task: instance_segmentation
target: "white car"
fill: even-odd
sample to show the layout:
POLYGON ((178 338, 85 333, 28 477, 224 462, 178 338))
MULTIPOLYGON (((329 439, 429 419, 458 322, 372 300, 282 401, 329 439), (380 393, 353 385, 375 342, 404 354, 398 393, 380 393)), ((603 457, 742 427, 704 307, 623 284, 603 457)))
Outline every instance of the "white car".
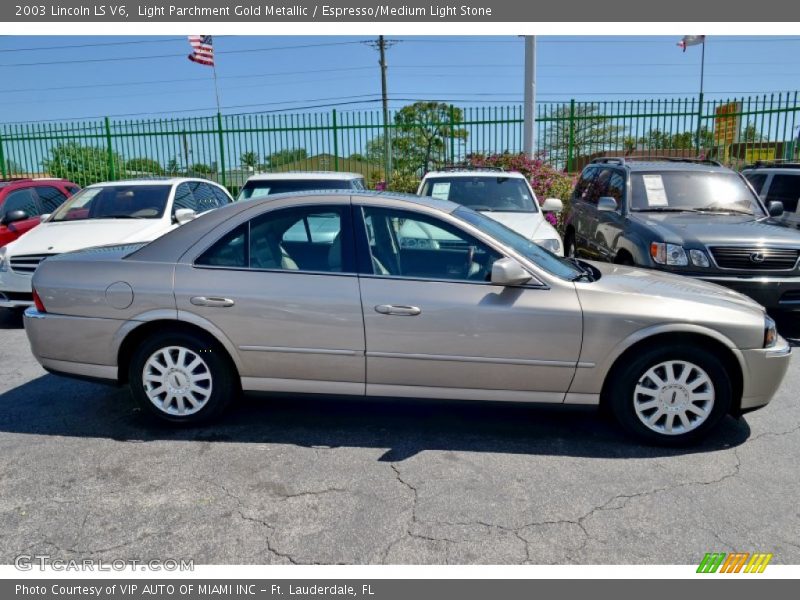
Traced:
POLYGON ((343 189, 360 191, 366 189, 364 176, 358 173, 323 171, 291 171, 287 172, 260 173, 249 177, 236 200, 249 200, 282 193, 292 192, 326 190, 343 189))
POLYGON ((63 204, 52 214, 42 216, 42 224, 0 249, 0 308, 23 308, 33 305, 31 282, 33 274, 41 261, 54 255, 90 247, 145 242, 149 242, 200 214, 234 202, 223 186, 206 180, 193 178, 150 178, 124 181, 99 183, 86 187, 63 204))
POLYGON ((528 180, 522 173, 504 171, 500 169, 481 168, 477 169, 458 169, 428 172, 424 177, 416 194, 454 202, 483 213, 557 255, 564 256, 564 245, 558 232, 544 217, 545 212, 560 212, 563 208, 562 200, 553 198, 547 199, 541 207, 528 180))

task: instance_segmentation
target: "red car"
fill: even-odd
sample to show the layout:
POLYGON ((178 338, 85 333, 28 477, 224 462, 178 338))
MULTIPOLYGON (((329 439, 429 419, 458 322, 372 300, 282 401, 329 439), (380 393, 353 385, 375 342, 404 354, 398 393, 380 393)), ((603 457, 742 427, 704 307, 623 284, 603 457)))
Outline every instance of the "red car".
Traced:
POLYGON ((41 222, 41 215, 51 213, 69 197, 79 191, 80 187, 70 181, 62 179, 41 179, 22 178, 18 179, 0 179, 0 248, 21 236, 41 222))

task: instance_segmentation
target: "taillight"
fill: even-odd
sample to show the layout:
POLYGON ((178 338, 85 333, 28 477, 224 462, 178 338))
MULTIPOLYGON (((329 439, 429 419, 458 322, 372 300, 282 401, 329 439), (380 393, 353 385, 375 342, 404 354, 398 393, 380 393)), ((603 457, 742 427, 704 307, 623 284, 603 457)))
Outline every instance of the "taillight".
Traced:
POLYGON ((34 288, 32 293, 33 299, 36 310, 42 313, 47 313, 46 309, 39 295, 34 288))

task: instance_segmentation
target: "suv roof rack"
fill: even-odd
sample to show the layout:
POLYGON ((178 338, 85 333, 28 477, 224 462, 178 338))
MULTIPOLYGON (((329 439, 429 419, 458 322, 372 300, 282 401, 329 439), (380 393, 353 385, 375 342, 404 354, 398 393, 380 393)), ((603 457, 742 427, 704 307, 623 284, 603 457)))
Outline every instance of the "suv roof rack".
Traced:
POLYGON ((637 156, 635 157, 601 157, 592 160, 592 164, 599 163, 597 164, 614 163, 623 165, 629 162, 644 162, 653 161, 680 162, 698 164, 706 164, 720 167, 724 165, 713 159, 685 157, 661 156, 637 156))
POLYGON ((769 160, 758 160, 751 164, 745 165, 744 169, 751 168, 771 167, 784 168, 800 168, 800 161, 793 159, 771 159, 769 160))
POLYGON ((451 171, 483 171, 502 172, 506 171, 501 167, 489 166, 453 165, 447 165, 435 170, 444 172, 451 171))

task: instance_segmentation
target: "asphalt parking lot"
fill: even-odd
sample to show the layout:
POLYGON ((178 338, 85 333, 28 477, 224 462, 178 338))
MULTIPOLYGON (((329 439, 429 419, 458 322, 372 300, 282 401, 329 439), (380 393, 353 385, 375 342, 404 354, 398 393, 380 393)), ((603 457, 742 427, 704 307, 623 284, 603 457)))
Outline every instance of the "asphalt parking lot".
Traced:
POLYGON ((218 425, 177 431, 158 425, 136 409, 127 391, 48 375, 34 361, 18 319, 0 316, 0 562, 11 563, 18 554, 44 554, 63 559, 194 559, 196 564, 332 563, 617 563, 676 564, 697 563, 708 550, 774 552, 774 563, 800 564, 800 470, 800 364, 795 356, 789 376, 772 404, 737 421, 728 417, 719 431, 701 447, 677 451, 639 446, 591 409, 481 403, 246 397, 218 425))

